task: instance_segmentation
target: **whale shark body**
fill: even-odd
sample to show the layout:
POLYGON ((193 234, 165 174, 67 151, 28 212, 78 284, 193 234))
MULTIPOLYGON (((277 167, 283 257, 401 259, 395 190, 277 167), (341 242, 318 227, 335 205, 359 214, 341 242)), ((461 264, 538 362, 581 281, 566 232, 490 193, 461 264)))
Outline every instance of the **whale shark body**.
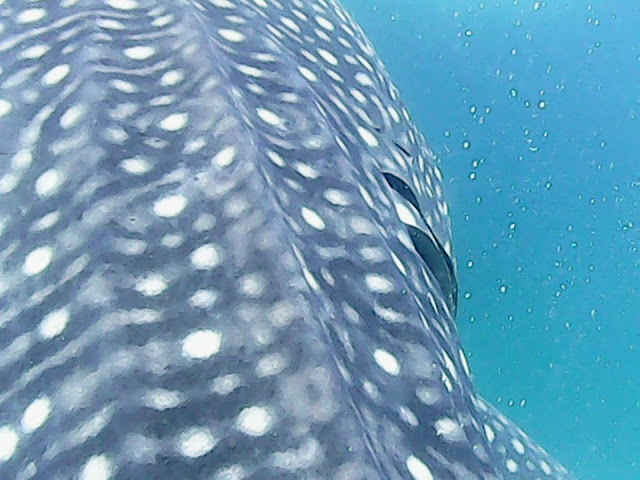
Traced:
POLYGON ((569 479, 571 474, 475 392, 455 323, 457 287, 449 217, 437 164, 365 34, 335 0, 55 0, 35 2, 3 0, 0 7, 0 479, 204 479, 209 480, 288 479, 378 480, 569 479))

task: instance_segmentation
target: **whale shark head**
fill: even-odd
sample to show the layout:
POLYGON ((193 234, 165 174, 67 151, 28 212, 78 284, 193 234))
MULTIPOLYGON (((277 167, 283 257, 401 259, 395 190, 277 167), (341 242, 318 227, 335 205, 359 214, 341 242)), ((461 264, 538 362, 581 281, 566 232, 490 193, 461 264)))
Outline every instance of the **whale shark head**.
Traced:
POLYGON ((0 1, 0 306, 0 477, 22 479, 293 479, 380 480, 565 479, 571 476, 518 428, 476 394, 455 324, 457 288, 449 215, 437 162, 362 30, 334 0, 71 0, 32 2, 0 1))

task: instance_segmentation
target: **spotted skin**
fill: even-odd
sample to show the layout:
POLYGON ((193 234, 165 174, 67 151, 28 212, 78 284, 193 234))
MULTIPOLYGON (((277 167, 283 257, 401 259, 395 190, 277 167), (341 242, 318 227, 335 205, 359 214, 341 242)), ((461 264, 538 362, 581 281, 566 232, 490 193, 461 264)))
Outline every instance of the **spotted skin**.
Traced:
POLYGON ((414 479, 568 479, 571 475, 514 425, 476 395, 455 325, 455 280, 450 225, 439 169, 370 43, 348 15, 334 0, 64 0, 32 2, 0 1, 0 329, 0 478, 105 480, 118 479, 414 479))

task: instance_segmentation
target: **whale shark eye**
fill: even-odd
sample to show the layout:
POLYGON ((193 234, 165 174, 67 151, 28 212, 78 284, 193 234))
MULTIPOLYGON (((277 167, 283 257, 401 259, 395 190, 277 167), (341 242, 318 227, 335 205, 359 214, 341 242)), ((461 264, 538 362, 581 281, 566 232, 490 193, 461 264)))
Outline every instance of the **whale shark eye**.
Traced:
MULTIPOLYGON (((425 232, 413 226, 405 224, 415 249, 436 278, 439 284, 448 306, 454 318, 457 311, 458 287, 452 260, 427 223, 425 223, 430 232, 425 232)), ((390 187, 415 207, 421 216, 423 215, 416 196, 412 190, 402 179, 388 172, 382 173, 390 187)))

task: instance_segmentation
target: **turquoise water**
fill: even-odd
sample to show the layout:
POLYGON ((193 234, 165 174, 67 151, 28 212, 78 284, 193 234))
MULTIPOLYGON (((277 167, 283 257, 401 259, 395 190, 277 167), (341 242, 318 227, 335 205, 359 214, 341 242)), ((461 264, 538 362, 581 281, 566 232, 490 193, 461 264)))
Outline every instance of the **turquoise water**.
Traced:
POLYGON ((461 287, 461 301, 458 324, 469 354, 477 388, 583 480, 609 479, 636 480, 640 476, 640 215, 640 3, 628 0, 572 1, 567 2, 436 0, 346 0, 342 1, 366 31, 387 66, 419 126, 442 161, 454 227, 454 241, 461 287))

